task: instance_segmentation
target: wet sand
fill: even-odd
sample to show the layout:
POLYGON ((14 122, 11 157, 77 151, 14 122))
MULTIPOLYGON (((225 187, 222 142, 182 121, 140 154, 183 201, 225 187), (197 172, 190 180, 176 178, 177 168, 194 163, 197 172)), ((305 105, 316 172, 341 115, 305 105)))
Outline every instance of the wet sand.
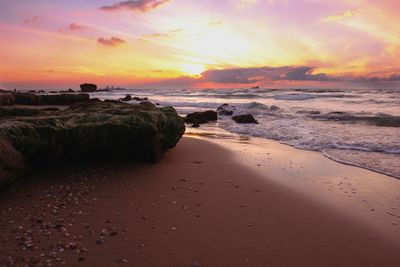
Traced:
POLYGON ((379 187, 380 183, 372 183, 378 174, 333 162, 316 153, 297 150, 272 143, 259 144, 258 139, 233 141, 184 137, 176 148, 169 152, 161 163, 153 165, 136 163, 90 163, 61 166, 31 175, 17 182, 0 195, 0 210, 2 214, 0 224, 0 264, 23 266, 25 262, 34 265, 105 266, 400 266, 400 239, 398 234, 397 217, 388 214, 379 216, 387 206, 396 208, 396 193, 398 182, 387 177, 381 182, 391 188, 379 187), (349 198, 343 189, 348 187, 358 189, 356 196, 349 198), (338 184, 342 180, 355 184, 338 184), (366 176, 369 185, 362 184, 366 176), (372 214, 371 209, 380 210, 372 214))

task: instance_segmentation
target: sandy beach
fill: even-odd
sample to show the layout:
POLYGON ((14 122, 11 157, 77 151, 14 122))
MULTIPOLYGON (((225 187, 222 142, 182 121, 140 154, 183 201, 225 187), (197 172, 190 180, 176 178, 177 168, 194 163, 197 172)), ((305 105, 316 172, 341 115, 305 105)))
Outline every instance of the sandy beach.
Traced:
POLYGON ((86 163, 54 167, 43 172, 32 174, 18 181, 1 193, 0 252, 0 266, 48 265, 87 266, 320 266, 400 266, 398 252, 400 248, 399 219, 397 214, 400 208, 398 179, 334 162, 324 157, 320 153, 297 150, 271 141, 245 138, 229 139, 199 137, 189 134, 181 140, 175 149, 171 150, 159 164, 152 164, 124 162, 102 163, 86 163))

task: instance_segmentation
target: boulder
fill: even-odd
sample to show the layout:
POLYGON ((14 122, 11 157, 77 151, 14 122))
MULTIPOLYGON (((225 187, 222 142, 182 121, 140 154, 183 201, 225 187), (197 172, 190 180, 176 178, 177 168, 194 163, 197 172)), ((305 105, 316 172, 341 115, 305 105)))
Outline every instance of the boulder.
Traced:
POLYGON ((250 114, 244 114, 246 115, 241 115, 233 116, 232 118, 235 122, 240 123, 251 123, 258 124, 258 121, 250 114))
POLYGON ((95 92, 97 89, 97 85, 88 83, 84 83, 86 84, 81 84, 80 87, 82 92, 95 92))
POLYGON ((229 116, 233 115, 233 111, 231 106, 228 105, 230 104, 224 104, 220 106, 217 109, 218 114, 221 115, 225 115, 229 116))
POLYGON ((72 105, 67 109, 56 114, 52 113, 39 111, 39 114, 26 117, 0 118, 0 185, 10 182, 22 172, 35 166, 68 160, 100 160, 124 158, 155 162, 159 160, 165 151, 174 147, 182 136, 185 130, 184 121, 172 107, 159 108, 148 105, 131 105, 119 102, 90 101, 90 102, 72 105))
POLYGON ((186 116, 185 121, 186 123, 195 124, 201 124, 209 122, 218 120, 218 117, 216 112, 212 110, 206 110, 208 111, 201 112, 197 112, 191 113, 186 116))

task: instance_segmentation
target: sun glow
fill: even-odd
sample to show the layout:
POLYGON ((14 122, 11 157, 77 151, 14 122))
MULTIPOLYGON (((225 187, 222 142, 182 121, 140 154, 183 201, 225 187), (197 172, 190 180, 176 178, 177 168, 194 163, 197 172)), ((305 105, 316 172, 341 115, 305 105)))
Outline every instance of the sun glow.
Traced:
POLYGON ((181 71, 185 73, 186 74, 193 76, 197 76, 199 75, 207 69, 202 65, 198 64, 183 64, 181 67, 181 71))

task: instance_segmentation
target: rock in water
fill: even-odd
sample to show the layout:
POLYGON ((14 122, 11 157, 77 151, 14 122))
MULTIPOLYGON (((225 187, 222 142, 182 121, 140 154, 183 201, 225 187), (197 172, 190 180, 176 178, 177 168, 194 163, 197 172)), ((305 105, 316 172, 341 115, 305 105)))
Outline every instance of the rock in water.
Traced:
POLYGON ((97 85, 88 83, 84 83, 86 84, 81 84, 80 87, 82 92, 95 92, 97 89, 97 85))
POLYGON ((250 114, 247 114, 243 115, 233 116, 232 118, 235 122, 240 123, 251 123, 258 124, 258 121, 250 114))
POLYGON ((111 159, 120 157, 155 162, 159 160, 165 151, 175 146, 182 136, 185 130, 184 120, 180 117, 172 107, 159 108, 152 105, 133 105, 117 102, 109 102, 95 101, 70 106, 67 110, 61 111, 56 115, 46 112, 39 112, 39 114, 26 117, 0 117, 0 185, 14 179, 16 175, 30 166, 67 159, 111 159))
POLYGON ((224 104, 220 106, 217 109, 218 114, 221 115, 225 115, 229 116, 233 115, 233 112, 232 107, 229 106, 229 104, 224 104))
POLYGON ((132 96, 128 94, 128 96, 127 94, 124 98, 120 99, 120 101, 127 102, 132 100, 132 96))
POLYGON ((185 119, 186 124, 187 123, 196 124, 201 124, 206 123, 210 121, 215 121, 219 118, 218 117, 216 112, 211 110, 206 110, 208 111, 200 112, 195 112, 187 115, 185 119))

